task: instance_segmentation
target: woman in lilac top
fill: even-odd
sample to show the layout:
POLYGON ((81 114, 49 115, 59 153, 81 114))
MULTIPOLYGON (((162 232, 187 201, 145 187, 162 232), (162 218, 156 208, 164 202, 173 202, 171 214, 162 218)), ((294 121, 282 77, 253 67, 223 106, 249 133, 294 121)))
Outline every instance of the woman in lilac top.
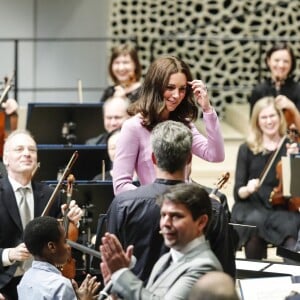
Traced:
POLYGON ((151 64, 143 82, 141 89, 140 98, 129 108, 129 112, 133 117, 126 121, 123 125, 118 141, 113 169, 113 182, 115 194, 128 190, 136 188, 132 183, 135 171, 142 186, 143 185, 154 182, 155 174, 154 166, 152 162, 152 152, 150 140, 151 131, 157 124, 166 120, 172 120, 181 122, 189 126, 193 134, 193 143, 192 152, 199 157, 210 162, 220 162, 224 160, 224 142, 221 134, 218 117, 214 109, 210 104, 206 87, 204 83, 200 80, 193 80, 188 65, 178 58, 173 56, 165 56, 158 59, 151 64), (201 107, 206 128, 207 137, 200 134, 192 122, 198 117, 198 108, 197 103, 201 107))

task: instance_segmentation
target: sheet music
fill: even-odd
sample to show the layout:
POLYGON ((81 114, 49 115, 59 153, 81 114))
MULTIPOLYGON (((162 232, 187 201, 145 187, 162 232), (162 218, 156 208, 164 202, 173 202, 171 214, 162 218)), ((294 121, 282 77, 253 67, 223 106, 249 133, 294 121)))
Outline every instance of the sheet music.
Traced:
POLYGON ((245 260, 236 260, 236 269, 241 270, 259 271, 263 270, 265 268, 271 264, 268 262, 257 262, 245 260))
POLYGON ((282 176, 283 192, 283 196, 287 196, 287 197, 291 196, 291 190, 290 192, 291 186, 291 166, 290 157, 286 156, 282 156, 281 161, 282 159, 282 176))
POLYGON ((242 300, 266 300, 270 299, 275 300, 282 300, 292 292, 290 291, 296 291, 300 290, 300 284, 293 284, 291 276, 281 276, 279 277, 256 278, 246 279, 242 279, 238 281, 239 286, 240 288, 240 292, 242 300))
POLYGON ((272 264, 263 271, 268 272, 285 274, 289 274, 295 276, 299 276, 300 274, 300 267, 299 265, 295 265, 279 264, 274 263, 272 264))

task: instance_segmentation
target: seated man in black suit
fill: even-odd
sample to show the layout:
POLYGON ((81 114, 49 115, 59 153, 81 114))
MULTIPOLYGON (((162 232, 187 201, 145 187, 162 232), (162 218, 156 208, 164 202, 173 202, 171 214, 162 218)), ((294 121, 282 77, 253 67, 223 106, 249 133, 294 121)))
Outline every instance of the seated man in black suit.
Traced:
MULTIPOLYGON (((156 179, 154 183, 140 187, 134 190, 125 192, 120 194, 115 197, 108 211, 107 219, 107 231, 116 235, 121 242, 124 250, 130 245, 134 245, 134 255, 138 260, 132 271, 143 280, 147 281, 153 266, 160 256, 168 250, 164 245, 162 236, 159 233, 160 210, 156 202, 156 197, 164 192, 169 186, 184 182, 186 179, 186 166, 191 160, 192 135, 189 129, 183 124, 173 121, 165 121, 154 128, 151 134, 151 140, 153 153, 151 157, 156 168, 156 179)), ((211 200, 213 205, 213 215, 211 224, 206 236, 212 246, 213 251, 221 263, 225 272, 235 277, 235 252, 229 236, 228 221, 228 217, 224 210, 222 205, 216 200, 211 200)))
MULTIPOLYGON (((3 161, 7 171, 7 176, 0 179, 0 279, 0 292, 4 295, 6 299, 18 300, 16 287, 25 271, 30 265, 29 263, 31 256, 23 242, 23 230, 28 222, 34 218, 40 216, 44 210, 53 191, 48 185, 32 181, 32 176, 37 164, 37 147, 35 142, 29 132, 22 130, 18 130, 11 133, 8 137, 4 145, 4 150, 3 161)), ((73 223, 77 224, 82 215, 82 211, 72 199, 69 208, 68 217, 73 223)), ((59 198, 55 200, 48 214, 54 217, 61 217, 62 209, 66 210, 66 204, 62 205, 59 198)))

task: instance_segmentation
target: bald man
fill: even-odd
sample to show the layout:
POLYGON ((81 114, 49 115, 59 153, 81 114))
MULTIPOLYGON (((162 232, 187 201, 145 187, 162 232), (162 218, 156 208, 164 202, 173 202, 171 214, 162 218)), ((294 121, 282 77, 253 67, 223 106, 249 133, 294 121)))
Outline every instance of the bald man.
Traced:
POLYGON ((87 145, 91 145, 106 144, 108 135, 113 131, 121 127, 125 120, 129 118, 127 113, 127 109, 130 103, 128 99, 124 97, 115 96, 110 98, 106 100, 103 106, 103 119, 105 132, 95 137, 88 139, 86 142, 87 145))
POLYGON ((188 300, 238 300, 240 299, 236 291, 235 284, 232 278, 227 274, 223 272, 219 271, 212 271, 205 274, 197 281, 193 287, 189 296, 188 300))

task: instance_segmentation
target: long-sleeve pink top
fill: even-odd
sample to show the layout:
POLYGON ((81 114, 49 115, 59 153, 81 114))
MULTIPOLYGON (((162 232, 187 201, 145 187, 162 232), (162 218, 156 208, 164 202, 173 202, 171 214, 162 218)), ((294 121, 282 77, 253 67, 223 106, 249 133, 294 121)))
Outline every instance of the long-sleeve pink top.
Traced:
MULTIPOLYGON (((135 171, 141 185, 152 183, 155 179, 155 171, 151 157, 152 151, 150 139, 151 132, 141 125, 141 115, 137 115, 125 121, 122 127, 120 136, 119 136, 116 148, 116 153, 113 165, 113 184, 115 194, 128 190, 137 188, 132 184, 134 173, 135 171)), ((216 112, 214 111, 210 113, 203 113, 203 119, 205 123, 206 131, 206 137, 199 132, 193 123, 189 124, 193 135, 192 153, 197 156, 207 161, 214 162, 219 162, 223 161, 225 156, 224 151, 224 141, 221 133, 219 121, 216 112)))

